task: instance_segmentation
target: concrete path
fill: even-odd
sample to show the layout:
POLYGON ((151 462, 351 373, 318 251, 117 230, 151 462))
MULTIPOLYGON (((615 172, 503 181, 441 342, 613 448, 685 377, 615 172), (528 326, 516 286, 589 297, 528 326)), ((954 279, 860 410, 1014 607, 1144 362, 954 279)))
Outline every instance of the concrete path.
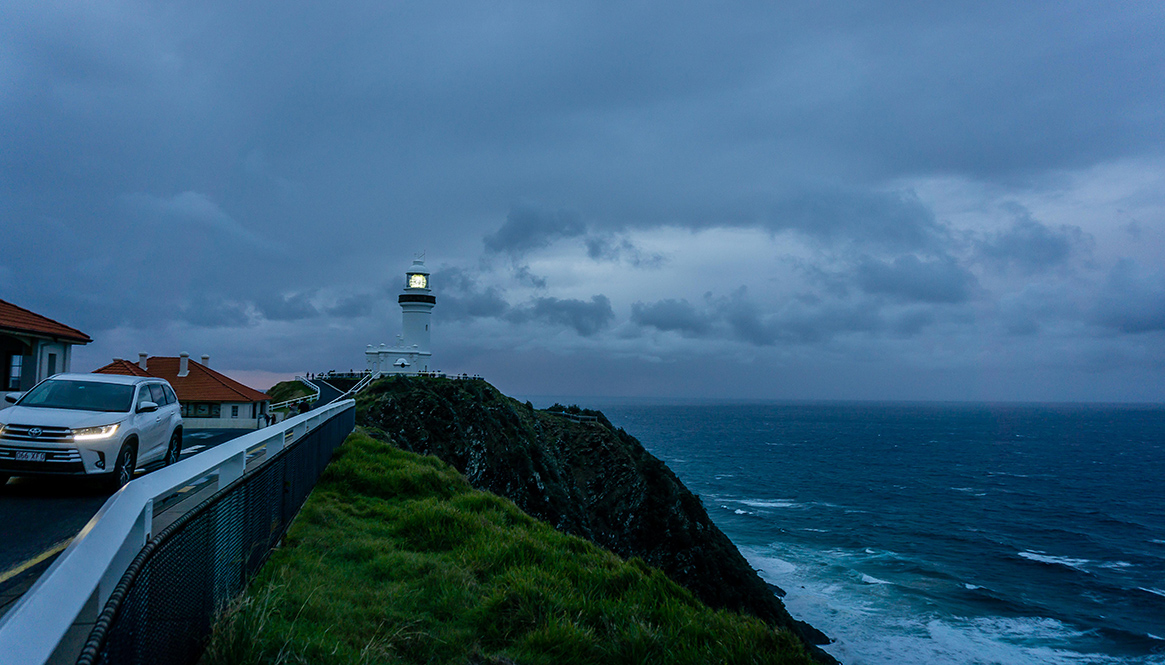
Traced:
POLYGON ((320 394, 318 400, 312 404, 312 408, 315 409, 330 403, 342 395, 344 393, 323 380, 319 379, 312 379, 312 382, 316 384, 320 390, 320 394))

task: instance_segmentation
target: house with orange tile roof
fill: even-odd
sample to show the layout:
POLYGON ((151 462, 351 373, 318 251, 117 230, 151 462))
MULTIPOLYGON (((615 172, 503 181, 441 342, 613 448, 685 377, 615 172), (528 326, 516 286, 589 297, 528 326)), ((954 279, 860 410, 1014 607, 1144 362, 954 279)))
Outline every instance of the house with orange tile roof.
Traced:
POLYGON ((183 352, 177 357, 150 356, 142 352, 137 363, 119 358, 94 372, 98 373, 156 377, 166 379, 175 390, 181 406, 181 412, 187 428, 257 428, 262 426, 269 411, 270 397, 210 368, 208 355, 202 355, 202 362, 191 362, 188 353, 183 352))
MULTIPOLYGON (((26 391, 42 380, 55 374, 69 371, 73 346, 87 344, 92 341, 89 335, 69 326, 6 301, 0 300, 0 378, 0 389, 7 391, 26 391)), ((0 409, 8 403, 0 401, 0 409)))

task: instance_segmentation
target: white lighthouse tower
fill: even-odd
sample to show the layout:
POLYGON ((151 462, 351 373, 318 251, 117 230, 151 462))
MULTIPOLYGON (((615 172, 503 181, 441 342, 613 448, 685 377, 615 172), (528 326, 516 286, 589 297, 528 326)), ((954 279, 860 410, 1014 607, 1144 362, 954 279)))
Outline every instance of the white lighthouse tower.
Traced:
POLYGON ((406 273, 404 290, 397 298, 402 311, 402 332, 394 346, 382 344, 378 347, 368 346, 366 350, 368 370, 375 375, 388 374, 412 374, 435 371, 432 361, 430 345, 431 325, 431 313, 436 301, 430 289, 429 272, 425 267, 423 258, 416 258, 406 273))

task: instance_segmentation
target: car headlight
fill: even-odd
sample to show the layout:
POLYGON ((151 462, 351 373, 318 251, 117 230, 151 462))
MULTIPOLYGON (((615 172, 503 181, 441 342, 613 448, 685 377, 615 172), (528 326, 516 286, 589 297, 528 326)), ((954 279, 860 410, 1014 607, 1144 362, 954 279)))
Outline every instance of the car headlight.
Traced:
POLYGON ((119 423, 109 425, 75 429, 72 430, 74 441, 81 441, 107 439, 113 436, 119 428, 119 423))

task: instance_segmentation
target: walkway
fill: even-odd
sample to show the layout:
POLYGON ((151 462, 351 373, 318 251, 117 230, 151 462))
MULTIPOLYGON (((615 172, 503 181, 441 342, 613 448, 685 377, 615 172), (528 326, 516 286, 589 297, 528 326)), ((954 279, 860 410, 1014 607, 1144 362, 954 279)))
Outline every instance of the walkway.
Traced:
POLYGON ((312 404, 312 409, 318 408, 332 402, 342 395, 344 392, 339 390, 324 380, 316 378, 310 380, 320 388, 320 394, 318 400, 312 404))

